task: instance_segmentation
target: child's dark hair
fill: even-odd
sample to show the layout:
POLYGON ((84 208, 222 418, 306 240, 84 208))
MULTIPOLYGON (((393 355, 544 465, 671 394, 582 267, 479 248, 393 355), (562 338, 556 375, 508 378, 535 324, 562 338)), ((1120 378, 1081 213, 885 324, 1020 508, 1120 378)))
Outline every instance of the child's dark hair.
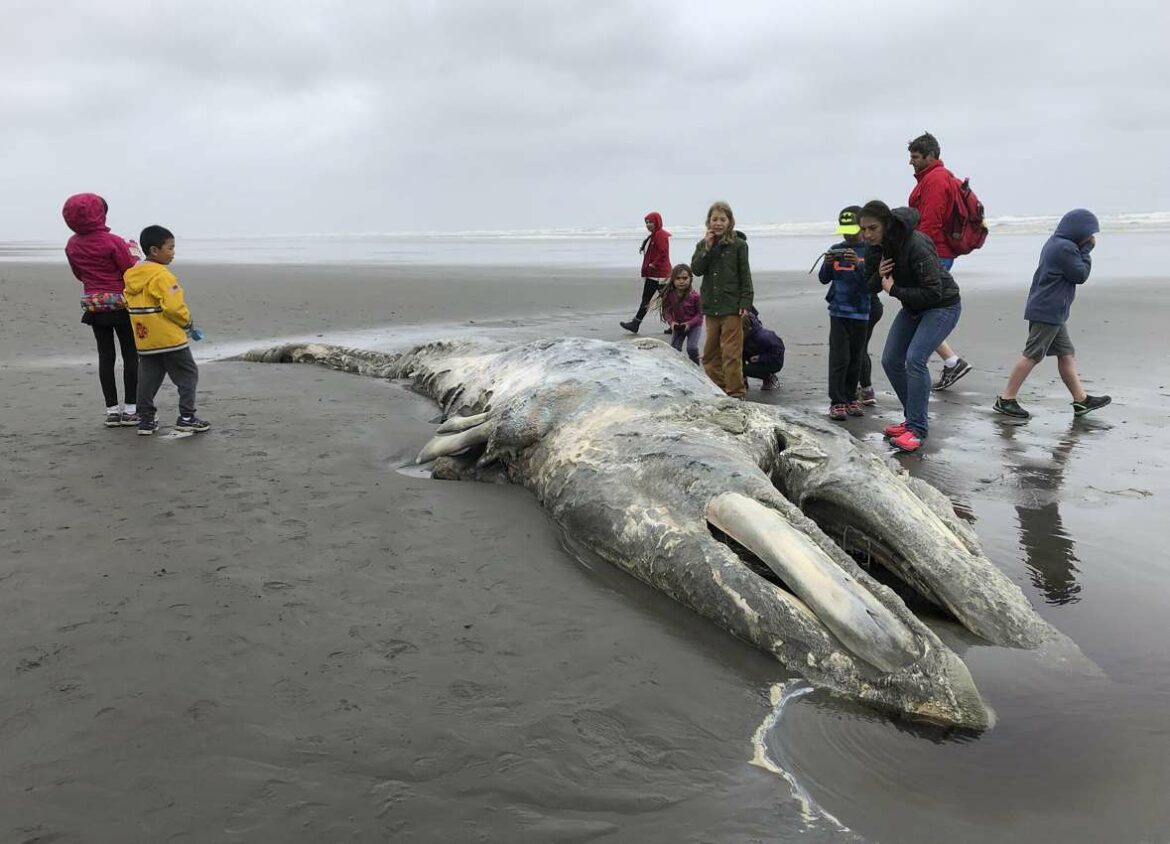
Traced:
POLYGON ((925 157, 932 155, 936 158, 940 157, 941 151, 939 143, 935 137, 928 132, 924 132, 923 134, 908 142, 908 151, 912 153, 917 153, 925 157))
POLYGON ((145 255, 149 256, 151 249, 156 247, 161 249, 167 240, 173 240, 175 235, 167 229, 158 225, 149 225, 140 232, 139 244, 145 255))

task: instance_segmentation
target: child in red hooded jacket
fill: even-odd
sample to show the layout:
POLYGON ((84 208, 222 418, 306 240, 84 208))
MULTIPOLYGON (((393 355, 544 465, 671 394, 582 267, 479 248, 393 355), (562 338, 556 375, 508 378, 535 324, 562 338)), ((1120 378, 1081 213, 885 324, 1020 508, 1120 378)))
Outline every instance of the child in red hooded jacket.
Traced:
POLYGON ((97 344, 99 363, 99 378, 105 401, 107 427, 136 426, 139 420, 136 411, 138 360, 131 324, 124 297, 123 273, 137 262, 128 242, 111 232, 106 223, 108 207, 104 199, 93 193, 82 193, 67 198, 62 211, 64 222, 76 233, 68 240, 65 251, 71 270, 83 286, 81 321, 91 327, 97 344), (115 334, 122 351, 125 402, 119 403, 115 372, 115 334))
POLYGON ((650 234, 643 240, 640 252, 643 256, 642 270, 643 288, 641 301, 635 316, 632 320, 620 323, 621 327, 633 333, 638 333, 640 325, 648 311, 650 303, 655 294, 663 289, 670 276, 672 268, 669 253, 669 243, 670 233, 663 228, 662 216, 657 212, 651 212, 645 216, 645 225, 650 234))

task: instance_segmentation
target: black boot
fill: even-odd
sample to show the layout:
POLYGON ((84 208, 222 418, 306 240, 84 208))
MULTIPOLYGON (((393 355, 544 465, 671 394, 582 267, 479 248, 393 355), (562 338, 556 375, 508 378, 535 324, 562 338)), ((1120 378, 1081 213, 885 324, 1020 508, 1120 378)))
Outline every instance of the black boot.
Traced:
POLYGON ((641 320, 637 319, 633 319, 633 320, 621 322, 619 326, 632 333, 637 334, 639 331, 641 320))

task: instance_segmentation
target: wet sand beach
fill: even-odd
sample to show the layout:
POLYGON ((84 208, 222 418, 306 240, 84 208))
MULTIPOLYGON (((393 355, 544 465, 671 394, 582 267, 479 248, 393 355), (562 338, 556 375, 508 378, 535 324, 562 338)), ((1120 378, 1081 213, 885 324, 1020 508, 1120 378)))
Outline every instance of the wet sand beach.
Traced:
MULTIPOLYGON (((953 344, 977 369, 931 403, 932 429, 924 454, 898 459, 944 491, 972 522, 989 555, 1101 671, 1070 670, 1041 655, 986 647, 949 632, 1000 720, 978 740, 949 740, 815 693, 793 700, 763 742, 819 809, 807 810, 784 779, 751 763, 753 733, 770 714, 773 685, 800 683, 769 658, 613 568, 574 559, 555 525, 523 488, 433 481, 408 467, 433 430, 437 407, 400 385, 307 367, 261 365, 216 359, 289 336, 386 348, 465 332, 515 338, 574 335, 624 341, 640 282, 608 271, 495 268, 181 265, 174 264, 207 341, 194 349, 201 368, 199 412, 215 426, 203 436, 166 437, 176 401, 169 383, 160 393, 161 437, 104 429, 92 334, 77 321, 77 286, 63 265, 0 263, 0 439, 0 842, 586 842, 984 842, 1170 841, 1170 660, 1165 541, 1170 373, 1164 327, 1170 299, 1161 279, 1114 279, 1101 268, 1076 302, 1070 327, 1087 389, 1114 395, 1113 406, 1075 422, 1052 362, 1035 370, 1020 397, 1036 419, 1014 425, 989 410, 1027 333, 1021 315, 1026 289, 981 288, 957 270, 965 307, 953 344)), ((803 273, 759 273, 760 314, 789 347, 779 390, 749 398, 825 412, 828 320, 821 287, 803 273)), ((891 307, 872 344, 880 406, 848 428, 883 451, 880 428, 900 415, 877 362, 891 307)))

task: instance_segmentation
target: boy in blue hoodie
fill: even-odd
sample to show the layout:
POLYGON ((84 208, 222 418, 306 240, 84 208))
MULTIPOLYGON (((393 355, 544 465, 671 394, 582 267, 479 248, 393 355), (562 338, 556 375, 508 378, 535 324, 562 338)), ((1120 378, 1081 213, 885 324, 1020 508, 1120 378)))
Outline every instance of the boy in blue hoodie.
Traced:
POLYGON ((1059 374, 1071 394, 1074 415, 1078 417, 1110 404, 1111 396, 1089 396, 1080 383, 1075 362, 1075 351, 1068 334, 1066 325, 1078 286, 1088 279, 1091 269, 1091 253, 1099 227, 1097 216, 1085 209, 1076 209, 1066 213, 1042 249, 1039 265, 1034 275, 1025 310, 1025 317, 1029 322, 1029 332, 1023 354, 1012 369, 1007 386, 993 406, 997 412, 1019 419, 1029 419, 1030 413, 1021 407, 1016 397, 1025 380, 1035 366, 1046 356, 1056 356, 1059 374))
POLYGON ((819 274, 820 283, 830 285, 826 296, 830 317, 828 388, 830 399, 829 417, 837 421, 845 420, 847 416, 863 416, 862 406, 858 400, 858 387, 863 361, 867 354, 868 335, 870 331, 870 300, 858 219, 860 207, 851 205, 840 212, 837 233, 844 236, 844 240, 834 245, 825 255, 819 274))

